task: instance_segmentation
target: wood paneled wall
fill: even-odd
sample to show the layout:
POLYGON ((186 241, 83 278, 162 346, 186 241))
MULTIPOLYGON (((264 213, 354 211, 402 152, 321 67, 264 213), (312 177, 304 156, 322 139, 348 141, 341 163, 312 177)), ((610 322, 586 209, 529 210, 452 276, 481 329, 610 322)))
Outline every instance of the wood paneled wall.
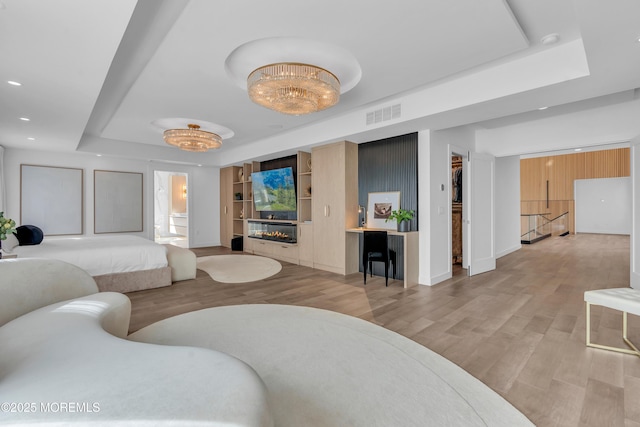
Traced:
POLYGON ((579 179, 606 178, 630 176, 630 160, 628 147, 617 149, 523 159, 520 165, 521 183, 521 213, 538 213, 549 212, 552 218, 569 210, 568 225, 570 233, 575 233, 574 220, 574 180, 579 179))

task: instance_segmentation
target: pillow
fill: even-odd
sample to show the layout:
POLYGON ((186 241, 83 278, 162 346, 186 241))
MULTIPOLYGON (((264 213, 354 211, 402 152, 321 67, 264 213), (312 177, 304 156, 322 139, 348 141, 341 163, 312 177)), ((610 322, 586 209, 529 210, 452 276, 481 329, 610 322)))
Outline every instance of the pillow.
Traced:
POLYGON ((37 245, 41 243, 43 239, 43 233, 41 229, 36 226, 32 225, 22 225, 16 228, 17 237, 20 246, 31 245, 37 245))
POLYGON ((19 246, 19 241, 17 237, 14 233, 8 233, 5 240, 1 242, 1 247, 3 251, 7 253, 11 253, 13 249, 17 246, 19 246))

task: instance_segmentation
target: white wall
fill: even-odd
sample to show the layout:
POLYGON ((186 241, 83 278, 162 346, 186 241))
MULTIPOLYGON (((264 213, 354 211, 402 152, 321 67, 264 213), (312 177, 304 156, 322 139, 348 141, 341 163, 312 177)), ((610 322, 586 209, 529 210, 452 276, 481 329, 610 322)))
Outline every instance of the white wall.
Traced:
POLYGON ((430 167, 431 133, 428 129, 418 132, 418 208, 417 213, 420 226, 419 237, 419 284, 427 285, 431 285, 431 229, 430 225, 431 219, 430 201, 431 187, 430 167))
POLYGON ((496 158, 495 181, 496 181, 495 196, 495 242, 496 258, 500 258, 521 248, 520 225, 520 160, 519 156, 512 156, 508 157, 496 158))
POLYGON ((143 211, 144 217, 142 233, 131 233, 153 239, 153 170, 170 170, 189 174, 188 183, 189 187, 190 237, 190 247, 214 246, 220 244, 219 217, 219 168, 201 167, 114 158, 81 153, 53 152, 13 149, 9 148, 5 150, 6 206, 5 215, 19 222, 20 214, 20 164, 26 164, 78 168, 84 169, 84 235, 93 235, 94 226, 93 217, 93 171, 97 169, 143 173, 144 198, 143 211))
POLYGON ((583 179, 574 181, 575 209, 575 233, 624 234, 631 235, 631 219, 632 199, 631 178, 627 177, 619 178, 583 179))
POLYGON ((631 141, 630 151, 632 192, 632 225, 630 255, 630 282, 632 288, 640 289, 640 170, 637 169, 640 167, 640 136, 638 136, 631 141))

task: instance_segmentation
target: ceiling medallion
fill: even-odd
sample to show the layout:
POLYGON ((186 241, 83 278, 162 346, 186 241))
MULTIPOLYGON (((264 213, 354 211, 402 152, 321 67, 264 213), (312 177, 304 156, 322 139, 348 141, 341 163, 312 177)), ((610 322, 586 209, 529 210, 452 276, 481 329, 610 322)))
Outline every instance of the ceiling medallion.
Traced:
POLYGON ((342 94, 352 89, 361 79, 362 71, 357 59, 343 47, 324 42, 298 37, 273 37, 250 41, 239 46, 230 53, 225 62, 225 68, 228 75, 239 87, 246 89, 252 101, 267 108, 289 115, 301 115, 324 110, 337 104, 342 94))
POLYGON ((216 149, 222 147, 222 138, 218 135, 214 133, 201 130, 199 125, 195 124, 188 124, 188 129, 169 129, 164 132, 163 137, 166 143, 177 147, 185 151, 196 152, 205 152, 211 149, 216 149))
POLYGON ((284 114, 295 115, 301 115, 320 111, 333 106, 340 100, 340 83, 337 77, 329 71, 313 65, 296 63, 278 63, 259 67, 249 75, 247 81, 247 88, 250 99, 257 104, 284 114))

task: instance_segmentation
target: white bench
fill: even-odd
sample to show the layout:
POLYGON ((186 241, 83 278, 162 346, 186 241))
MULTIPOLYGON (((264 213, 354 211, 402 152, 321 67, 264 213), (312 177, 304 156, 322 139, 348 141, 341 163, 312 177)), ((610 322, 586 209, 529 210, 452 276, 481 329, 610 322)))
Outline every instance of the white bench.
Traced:
POLYGON ((636 346, 628 339, 628 313, 640 316, 640 290, 629 288, 614 288, 588 291, 584 292, 584 300, 586 303, 586 346, 640 356, 640 352, 636 346), (592 343, 591 340, 591 317, 590 313, 591 305, 597 305, 610 308, 615 310, 622 311, 623 315, 622 336, 624 341, 631 349, 615 347, 592 343))

